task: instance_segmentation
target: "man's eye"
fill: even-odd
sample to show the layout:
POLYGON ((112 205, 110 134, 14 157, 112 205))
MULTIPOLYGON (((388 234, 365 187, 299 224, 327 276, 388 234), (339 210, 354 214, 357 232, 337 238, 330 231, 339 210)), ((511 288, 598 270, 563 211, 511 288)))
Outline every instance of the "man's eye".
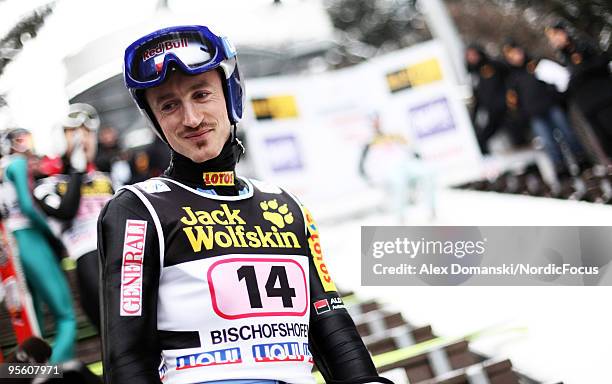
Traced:
POLYGON ((162 105, 160 109, 161 109, 162 112, 170 112, 176 108, 176 103, 172 102, 173 103, 167 103, 162 105))
POLYGON ((207 92, 203 91, 199 91, 194 94, 194 98, 198 99, 202 99, 207 97, 210 94, 207 92))

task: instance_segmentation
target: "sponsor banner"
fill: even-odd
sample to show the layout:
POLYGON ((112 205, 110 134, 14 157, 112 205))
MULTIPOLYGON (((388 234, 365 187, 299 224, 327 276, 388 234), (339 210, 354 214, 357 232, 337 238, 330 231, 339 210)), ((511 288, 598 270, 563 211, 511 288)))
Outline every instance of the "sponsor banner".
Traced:
POLYGON ((245 122, 253 170, 259 178, 273 180, 297 194, 314 209, 318 205, 326 207, 333 201, 347 201, 355 190, 367 187, 359 171, 359 164, 364 146, 373 138, 372 113, 380 114, 382 130, 387 134, 405 137, 412 149, 420 153, 423 162, 435 175, 436 183, 443 185, 459 183, 481 177, 481 157, 468 112, 463 102, 463 94, 456 84, 450 63, 442 46, 434 40, 381 56, 350 68, 309 76, 288 76, 252 79, 248 91, 258 99, 265 99, 281 95, 293 95, 299 102, 299 115, 290 119, 267 118, 250 103, 245 113, 245 122), (333 159, 334 167, 329 167, 329 159, 333 159))
POLYGON ((120 316, 140 316, 142 309, 142 285, 144 250, 146 238, 146 234, 147 222, 142 220, 126 220, 126 223, 123 248, 123 253, 121 273, 120 302, 120 316))
POLYGON ((549 286, 612 285, 612 273, 608 272, 612 259, 609 251, 612 245, 612 227, 405 227, 362 227, 361 237, 362 253, 362 284, 386 286, 399 285, 425 285, 448 286, 459 285, 482 286, 549 286))
POLYGON ((312 216, 306 207, 302 206, 306 220, 306 224, 308 231, 308 240, 309 246, 317 272, 323 287, 326 292, 335 292, 337 289, 330 275, 327 267, 323 259, 319 235, 318 228, 312 216))
POLYGON ((443 76, 440 64, 438 59, 434 57, 414 64, 413 64, 386 74, 386 79, 389 90, 392 93, 398 92, 402 90, 436 82, 442 80, 443 76))
POLYGON ((280 362, 303 361, 306 359, 305 355, 300 351, 299 342, 285 342, 283 343, 260 344, 252 346, 252 351, 255 362, 280 362))
POLYGON ((410 115, 412 119, 413 128, 418 139, 421 139, 455 129, 455 123, 449 105, 448 101, 444 96, 424 103, 410 107, 410 115))
POLYGON ((237 347, 235 348, 221 349, 176 357, 176 370, 182 370, 203 367, 234 364, 242 363, 241 349, 237 347))
POLYGON ((263 98, 257 98, 251 99, 251 103, 255 117, 258 120, 278 119, 297 118, 299 114, 295 96, 291 95, 279 95, 277 96, 271 96, 263 98))
POLYGON ((251 340, 275 338, 308 338, 309 325, 304 323, 296 323, 284 322, 282 323, 273 323, 251 324, 238 327, 233 327, 214 330, 210 330, 210 337, 212 345, 236 342, 242 342, 251 340))
POLYGON ((234 171, 224 171, 222 172, 207 172, 203 173, 203 180, 205 185, 220 186, 232 186, 235 184, 234 177, 234 171))
POLYGON ((270 164, 270 169, 276 173, 280 173, 290 171, 299 171, 304 167, 300 152, 301 154, 296 136, 290 134, 286 135, 269 137, 265 139, 265 144, 268 151, 268 160, 270 164))

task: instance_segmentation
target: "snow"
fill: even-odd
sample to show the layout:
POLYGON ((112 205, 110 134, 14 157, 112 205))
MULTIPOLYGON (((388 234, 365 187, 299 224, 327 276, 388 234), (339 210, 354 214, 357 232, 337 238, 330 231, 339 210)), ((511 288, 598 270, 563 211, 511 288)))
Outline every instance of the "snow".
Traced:
MULTIPOLYGON (((360 281, 360 226, 365 225, 398 225, 396 216, 370 210, 370 214, 342 222, 334 221, 330 203, 324 207, 309 207, 315 218, 321 213, 325 219, 319 223, 322 244, 326 261, 338 286, 345 290, 352 290, 361 298, 376 298, 401 311, 408 320, 418 325, 432 324, 435 334, 443 336, 459 336, 492 326, 525 327, 527 332, 515 332, 484 338, 473 343, 472 348, 494 357, 510 358, 515 368, 541 381, 561 380, 567 384, 599 383, 608 382, 612 376, 610 364, 612 333, 612 311, 609 304, 612 287, 362 287, 360 281)), ((416 218, 405 224, 412 225, 547 225, 609 225, 612 217, 612 206, 495 193, 453 190, 439 190, 437 197, 437 218, 431 223, 418 208, 414 211, 416 218)))

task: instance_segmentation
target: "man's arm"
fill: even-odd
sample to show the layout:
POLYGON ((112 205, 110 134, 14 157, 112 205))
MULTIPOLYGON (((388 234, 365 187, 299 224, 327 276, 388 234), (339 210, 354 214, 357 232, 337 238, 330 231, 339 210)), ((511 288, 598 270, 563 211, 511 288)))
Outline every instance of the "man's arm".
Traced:
POLYGON ((69 179, 65 193, 61 195, 57 192, 55 183, 48 182, 48 180, 44 180, 34 188, 33 193, 42 210, 48 215, 63 220, 72 220, 78 212, 81 194, 80 191, 83 177, 83 173, 72 172, 69 176, 69 179))
POLYGON ((311 351, 316 364, 327 383, 343 384, 374 383, 393 383, 387 379, 378 376, 376 369, 352 319, 345 308, 323 260, 319 239, 318 227, 307 209, 303 207, 306 224, 310 254, 310 295, 311 309, 309 342, 311 351))
POLYGON ((103 208, 98 221, 98 247, 101 262, 102 344, 105 383, 119 384, 160 383, 158 372, 160 360, 160 351, 157 333, 157 303, 160 265, 158 236, 151 216, 143 204, 132 192, 122 191, 103 208))

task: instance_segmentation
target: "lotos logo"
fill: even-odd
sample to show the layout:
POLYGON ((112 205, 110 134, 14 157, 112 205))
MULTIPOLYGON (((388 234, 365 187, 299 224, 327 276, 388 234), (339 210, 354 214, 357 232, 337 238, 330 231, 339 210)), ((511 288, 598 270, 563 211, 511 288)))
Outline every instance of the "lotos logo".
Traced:
POLYGON ((234 172, 230 171, 223 172, 207 172, 203 173, 204 185, 221 186, 232 186, 235 184, 234 179, 234 172))
POLYGON ((169 50, 188 46, 188 42, 186 38, 181 38, 179 39, 175 39, 161 42, 154 47, 151 48, 144 51, 142 55, 142 60, 145 61, 152 58, 157 56, 169 50))
POLYGON ((126 220, 123 249, 123 255, 121 271, 120 304, 120 316, 141 316, 143 261, 143 251, 145 246, 147 222, 140 220, 126 220))
POLYGON ((302 206, 303 211, 306 219, 306 225, 310 235, 308 238, 309 247, 311 252, 316 269, 323 287, 326 292, 333 292, 337 291, 336 287, 330 276, 326 265, 323 260, 322 252, 319 238, 318 227, 310 213, 306 207, 302 206))
POLYGON ((276 199, 272 199, 272 200, 260 202, 260 206, 263 211, 263 217, 279 228, 284 228, 286 224, 292 224, 294 220, 292 213, 288 210, 287 204, 283 204, 280 208, 276 199))
POLYGON ((231 348, 227 349, 223 349, 205 352, 177 357, 176 362, 176 369, 179 370, 202 367, 219 365, 236 364, 242 362, 240 348, 231 348))
POLYGON ((259 344, 252 347, 253 356, 256 362, 267 362, 290 361, 304 361, 304 355, 300 353, 298 342, 287 342, 285 343, 259 344))

